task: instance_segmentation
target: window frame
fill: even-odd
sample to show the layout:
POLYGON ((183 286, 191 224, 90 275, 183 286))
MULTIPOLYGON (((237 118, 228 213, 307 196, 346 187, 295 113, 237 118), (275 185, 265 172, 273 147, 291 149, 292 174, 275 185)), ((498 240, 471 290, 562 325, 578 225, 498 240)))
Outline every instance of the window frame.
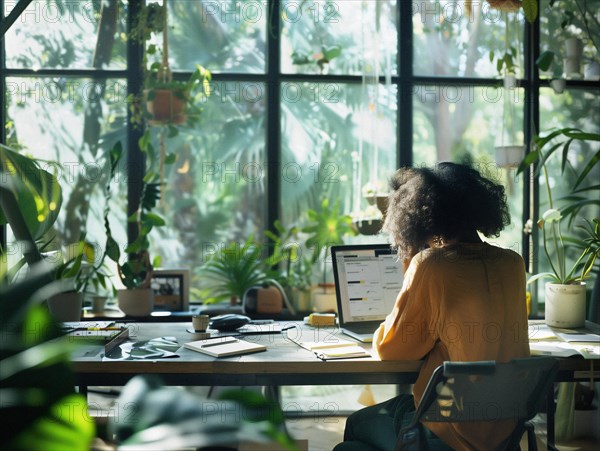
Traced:
MULTIPOLYGON (((260 74, 248 74, 232 72, 213 73, 214 82, 262 82, 271 88, 267 90, 266 158, 268 162, 266 174, 266 204, 277 207, 266 208, 265 224, 272 229, 274 222, 281 217, 281 182, 278 168, 281 162, 281 85, 287 82, 321 82, 354 84, 363 82, 360 75, 286 74, 281 72, 280 34, 282 26, 280 14, 270 14, 266 24, 266 54, 267 60, 265 72, 260 74)), ((396 160, 397 167, 411 166, 413 162, 413 116, 412 87, 420 85, 439 85, 449 83, 459 86, 497 86, 498 78, 471 78, 416 76, 413 72, 413 31, 411 3, 399 0, 397 4, 397 63, 398 74, 391 77, 391 83, 397 87, 396 160)), ((7 117, 6 79, 10 77, 27 77, 38 78, 50 76, 75 77, 88 77, 94 80, 113 78, 120 78, 127 82, 128 94, 141 93, 143 43, 129 38, 127 45, 127 66, 126 70, 94 69, 12 69, 6 67, 5 39, 0 46, 0 104, 0 121, 5 125, 7 117)), ((540 53, 540 21, 539 16, 533 24, 525 23, 524 42, 524 78, 519 81, 525 95, 523 131, 528 152, 531 139, 539 128, 540 107, 539 96, 541 87, 549 87, 550 80, 541 79, 535 62, 540 53)), ((539 238, 537 228, 527 231, 525 225, 529 218, 535 223, 539 216, 539 185, 537 177, 528 169, 524 174, 523 217, 512 221, 520 221, 523 230, 521 246, 528 272, 537 272, 537 261, 533 258, 539 238)), ((127 129, 129 154, 128 214, 132 214, 137 208, 142 186, 144 156, 137 143, 144 130, 135 129, 128 120, 127 129)), ((0 0, 2 28, 11 28, 10 18, 14 22, 33 0, 22 0, 15 5, 9 16, 4 17, 5 0, 0 0)), ((145 0, 129 0, 127 22, 129 27, 134 17, 139 13, 145 0)), ((593 90, 595 83, 583 80, 567 80, 566 84, 569 89, 593 90)), ((281 10, 282 0, 267 0, 267 9, 281 10)), ((134 239, 137 232, 134 224, 128 224, 128 237, 130 241, 134 239)), ((7 240, 7 231, 4 225, 0 231, 1 244, 5 249, 7 240)), ((6 143, 6 130, 4 126, 0 128, 0 142, 6 143)), ((186 79, 190 72, 175 72, 174 78, 186 79)), ((532 315, 537 316, 537 303, 534 298, 532 305, 532 315)), ((382 75, 379 82, 386 81, 382 75)), ((132 116, 128 110, 128 119, 132 116)))

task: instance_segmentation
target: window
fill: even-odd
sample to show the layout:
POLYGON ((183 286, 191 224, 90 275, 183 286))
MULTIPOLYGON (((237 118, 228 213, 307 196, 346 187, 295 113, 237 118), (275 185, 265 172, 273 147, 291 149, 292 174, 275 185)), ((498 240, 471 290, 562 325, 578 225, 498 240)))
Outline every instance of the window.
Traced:
MULTIPOLYGON (((568 75, 566 92, 557 95, 550 87, 550 80, 562 74, 563 50, 554 43, 570 34, 584 38, 584 62, 599 57, 596 45, 586 37, 598 35, 595 21, 581 21, 574 0, 552 5, 546 0, 540 2, 539 27, 526 25, 522 14, 508 17, 489 8, 487 2, 475 2, 472 14, 467 16, 463 2, 424 0, 419 2, 330 0, 198 1, 168 0, 168 62, 177 79, 185 79, 198 63, 212 71, 211 96, 201 99, 202 112, 197 126, 181 126, 178 135, 165 138, 167 150, 178 158, 166 168, 161 210, 168 226, 155 231, 152 252, 162 256, 163 267, 188 267, 197 272, 207 254, 230 240, 241 241, 252 234, 259 241, 277 218, 287 226, 305 221, 308 208, 318 208, 322 199, 340 200, 342 212, 359 216, 369 207, 362 193, 366 185, 383 186, 398 164, 430 165, 442 160, 470 161, 506 186, 513 222, 497 242, 527 255, 535 270, 544 268, 530 248, 523 229, 526 219, 536 219, 546 202, 543 186, 535 189, 513 170, 495 166, 494 147, 512 140, 525 145, 533 134, 561 126, 578 126, 587 131, 598 131, 599 91, 595 82, 568 75), (535 78, 534 61, 538 51, 554 50, 552 67, 535 78), (500 75, 513 69, 520 81, 517 87, 503 88, 500 75)), ((2 96, 3 141, 39 158, 54 161, 63 182, 65 201, 57 229, 61 241, 75 241, 84 229, 88 239, 103 243, 103 188, 106 183, 106 151, 118 140, 127 146, 128 138, 142 132, 126 120, 129 108, 128 87, 140 82, 144 70, 133 62, 143 43, 127 38, 128 17, 143 1, 81 2, 33 0, 3 39, 2 96)), ((109 216, 121 243, 125 243, 127 188, 134 169, 124 164, 114 185, 109 216)), ((568 159, 574 170, 564 177, 552 176, 553 190, 560 196, 569 193, 573 172, 581 168, 586 150, 574 148, 568 159)), ((0 1, 5 17, 15 8, 16 2, 0 1)), ((160 147, 161 131, 154 129, 151 135, 156 148, 160 147)), ((162 36, 154 34, 149 42, 160 49, 162 36)), ((598 217, 598 206, 587 209, 585 217, 598 217)), ((598 1, 587 1, 588 11, 598 11, 598 1)), ((357 241, 382 238, 363 236, 350 239, 357 241)), ((552 161, 554 175, 560 162, 552 161)))

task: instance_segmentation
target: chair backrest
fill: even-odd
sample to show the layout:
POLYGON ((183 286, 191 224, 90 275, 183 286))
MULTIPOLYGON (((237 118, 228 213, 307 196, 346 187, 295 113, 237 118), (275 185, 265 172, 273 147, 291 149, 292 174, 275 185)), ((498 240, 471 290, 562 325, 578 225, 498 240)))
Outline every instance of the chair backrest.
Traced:
POLYGON ((434 422, 451 422, 492 421, 504 419, 513 419, 522 424, 536 415, 555 377, 558 367, 557 359, 547 357, 531 357, 533 358, 516 359, 506 363, 497 363, 493 361, 471 362, 445 362, 434 371, 415 415, 415 421, 434 422))

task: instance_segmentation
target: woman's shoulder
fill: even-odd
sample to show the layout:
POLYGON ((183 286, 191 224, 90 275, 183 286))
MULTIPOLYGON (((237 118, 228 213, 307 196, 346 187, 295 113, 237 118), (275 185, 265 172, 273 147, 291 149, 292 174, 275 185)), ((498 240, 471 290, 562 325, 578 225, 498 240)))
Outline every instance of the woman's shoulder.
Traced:
POLYGON ((477 260, 502 261, 525 264, 522 257, 518 252, 511 249, 501 247, 484 242, 480 243, 459 243, 439 248, 432 248, 426 249, 420 252, 413 258, 413 262, 417 265, 423 267, 434 265, 434 266, 475 259, 477 260))

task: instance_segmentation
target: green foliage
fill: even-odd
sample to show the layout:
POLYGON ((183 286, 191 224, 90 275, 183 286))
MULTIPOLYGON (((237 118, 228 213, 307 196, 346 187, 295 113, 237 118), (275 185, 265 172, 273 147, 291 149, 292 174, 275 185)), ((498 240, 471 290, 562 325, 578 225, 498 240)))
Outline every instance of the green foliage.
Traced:
POLYGON ((587 241, 576 243, 581 250, 577 259, 571 270, 567 271, 566 256, 564 240, 560 227, 560 222, 563 217, 569 217, 569 227, 577 217, 582 208, 593 205, 600 206, 600 198, 596 196, 581 196, 581 193, 600 191, 600 184, 583 186, 588 179, 589 174, 600 160, 600 149, 593 151, 591 156, 577 177, 572 194, 558 199, 564 205, 559 209, 555 208, 547 168, 548 159, 554 154, 562 150, 561 161, 561 175, 569 165, 568 155, 574 142, 578 142, 582 147, 589 144, 600 142, 600 134, 585 132, 576 128, 569 127, 554 130, 544 136, 537 136, 533 139, 532 146, 533 150, 526 155, 516 171, 518 175, 531 166, 536 165, 534 175, 543 174, 550 208, 537 223, 543 234, 543 248, 552 271, 538 274, 529 279, 529 283, 541 278, 550 278, 557 283, 568 284, 582 281, 589 273, 596 259, 597 251, 595 236, 597 230, 587 221, 587 226, 581 226, 582 230, 588 235, 587 241), (550 235, 546 235, 546 225, 552 230, 550 235), (549 245, 553 247, 553 253, 549 249, 549 245), (581 274, 577 274, 581 268, 581 274))
MULTIPOLYGON (((137 238, 127 246, 125 250, 129 255, 127 262, 121 263, 121 253, 119 245, 113 237, 108 218, 108 200, 110 196, 110 189, 108 185, 106 191, 107 201, 104 214, 104 222, 107 239, 105 249, 105 255, 118 264, 119 276, 126 288, 131 289, 149 287, 153 268, 148 251, 150 244, 148 236, 155 227, 161 227, 165 225, 164 219, 152 211, 160 198, 160 184, 150 181, 154 176, 147 174, 143 181, 141 196, 138 209, 128 218, 128 222, 137 224, 137 238)), ((122 145, 118 142, 109 153, 111 168, 111 180, 115 173, 118 164, 122 156, 122 145)))
POLYGON ((206 401, 184 390, 162 386, 162 382, 156 377, 145 375, 135 377, 124 387, 120 396, 115 404, 117 411, 113 418, 120 420, 110 421, 109 428, 114 435, 119 448, 184 449, 236 449, 240 443, 260 443, 266 446, 278 443, 277 448, 297 449, 292 439, 286 431, 283 419, 283 414, 277 402, 271 401, 254 391, 237 389, 224 392, 220 398, 206 401), (223 421, 224 412, 231 413, 227 421, 223 421))
POLYGON ((522 0, 522 5, 524 13, 526 19, 529 23, 533 23, 537 17, 538 13, 538 0, 522 0))
POLYGON ((518 175, 535 163, 534 175, 544 174, 550 205, 553 209, 552 195, 548 181, 546 164, 549 158, 556 153, 561 155, 561 175, 569 165, 568 154, 574 142, 581 145, 583 149, 591 150, 591 155, 584 167, 577 175, 573 188, 572 195, 559 199, 565 202, 565 206, 560 208, 561 213, 573 221, 582 208, 592 205, 600 205, 600 199, 596 196, 589 196, 589 192, 600 191, 600 184, 584 186, 584 181, 588 180, 588 176, 600 160, 600 149, 592 150, 591 144, 600 142, 600 134, 596 133, 585 132, 577 128, 568 127, 553 130, 544 136, 535 136, 532 143, 532 151, 525 155, 517 170, 518 175))
POLYGON ((336 45, 331 46, 321 46, 321 52, 315 53, 300 51, 294 51, 291 55, 293 65, 305 65, 316 64, 322 72, 327 64, 337 57, 341 56, 342 50, 341 46, 336 45))
POLYGON ((353 226, 352 219, 349 215, 342 215, 340 211, 340 202, 338 199, 331 208, 329 205, 329 199, 322 200, 320 212, 309 208, 307 213, 310 224, 301 230, 310 235, 306 241, 307 247, 313 250, 312 257, 312 262, 316 263, 324 250, 326 253, 328 248, 334 245, 343 244, 343 237, 347 235, 352 236, 357 234, 353 226))
POLYGON ((324 284, 326 281, 326 271, 327 253, 329 248, 334 245, 343 244, 345 236, 357 235, 351 216, 347 215, 342 215, 340 211, 340 202, 338 199, 331 208, 329 205, 329 199, 325 198, 322 202, 320 211, 309 209, 307 213, 310 224, 301 230, 309 235, 306 241, 306 246, 313 250, 312 255, 312 261, 314 265, 322 255, 323 270, 322 275, 324 284))
MULTIPOLYGON (((0 144, 0 161, 2 173, 2 186, 13 192, 28 228, 34 240, 39 240, 50 231, 56 220, 62 204, 62 191, 55 175, 42 168, 39 161, 22 155, 7 146, 0 144)), ((7 219, 4 211, 0 207, 0 225, 7 224, 7 219)))
MULTIPOLYGON (((518 50, 512 45, 503 55, 496 60, 496 69, 499 75, 502 76, 508 74, 515 74, 517 66, 515 62, 518 56, 518 50)), ((489 55, 490 61, 492 64, 495 58, 495 54, 492 50, 489 55)))
POLYGON ((231 242, 208 257, 206 261, 200 270, 200 275, 203 281, 203 287, 208 297, 204 302, 211 303, 233 298, 242 299, 244 293, 247 289, 261 284, 266 281, 267 277, 263 269, 263 263, 261 259, 262 248, 251 235, 243 244, 236 242, 231 242))
POLYGON ((265 235, 273 244, 273 252, 265 261, 268 271, 268 276, 276 280, 285 288, 307 289, 311 286, 312 262, 302 254, 302 247, 299 239, 300 227, 293 225, 287 230, 283 225, 279 219, 274 222, 275 233, 269 230, 265 230, 265 235))
POLYGON ((75 381, 70 369, 69 360, 72 348, 60 335, 47 309, 40 304, 42 300, 58 291, 58 285, 50 283, 55 279, 53 273, 40 264, 31 268, 26 279, 18 283, 0 286, 0 299, 5 300, 17 300, 21 302, 0 302, 0 331, 3 338, 0 342, 0 389, 3 401, 0 406, 3 426, 0 432, 0 448, 19 450, 46 449, 88 449, 95 434, 94 422, 88 417, 86 399, 74 391, 75 381))
POLYGON ((551 68, 555 55, 554 51, 546 50, 540 54, 536 61, 536 65, 538 66, 541 71, 547 71, 551 68))

